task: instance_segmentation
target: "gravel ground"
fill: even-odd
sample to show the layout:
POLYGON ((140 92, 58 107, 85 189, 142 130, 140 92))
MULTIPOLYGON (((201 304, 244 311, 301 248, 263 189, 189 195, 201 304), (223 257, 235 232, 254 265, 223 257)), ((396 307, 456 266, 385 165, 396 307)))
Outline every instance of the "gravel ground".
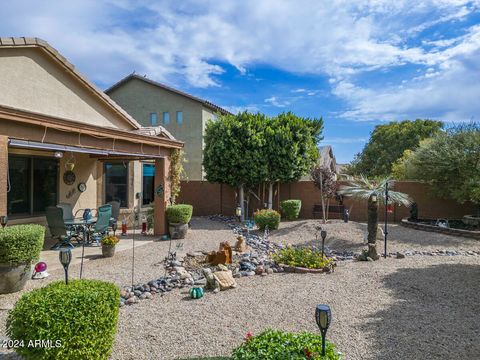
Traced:
MULTIPOLYGON (((268 327, 290 331, 317 331, 314 319, 314 308, 317 303, 327 303, 332 307, 333 323, 328 335, 347 359, 477 359, 480 347, 477 340, 480 335, 480 256, 470 257, 464 256, 442 257, 415 256, 402 259, 390 259, 373 262, 340 262, 335 274, 276 274, 263 277, 258 276, 238 279, 238 288, 215 294, 209 293, 200 300, 190 300, 185 290, 175 290, 165 296, 143 301, 133 306, 121 308, 116 342, 111 359, 176 359, 226 355, 241 342, 248 331, 257 333, 268 327)), ((480 250, 480 243, 465 239, 391 226, 391 251, 410 249, 445 249, 480 250)), ((198 218, 192 220, 192 229, 184 242, 184 252, 192 250, 209 250, 217 247, 219 242, 226 240, 234 241, 234 235, 221 223, 198 218)), ((106 279, 125 286, 131 281, 130 263, 131 253, 119 252, 111 259, 100 259, 87 262, 84 268, 86 277, 106 279)), ((136 249, 136 282, 147 281, 163 274, 163 268, 155 264, 161 261, 168 251, 168 242, 156 242, 136 249)), ((335 248, 355 251, 362 248, 364 225, 351 222, 347 225, 339 222, 325 225, 329 233, 326 243, 335 248)), ((292 243, 310 242, 313 237, 313 221, 284 222, 279 230, 271 233, 271 240, 292 243)), ((18 293, 0 297, 0 336, 4 335, 5 312, 20 297, 18 293)), ((49 281, 61 279, 62 271, 53 271, 47 280, 27 283, 27 289, 44 285, 49 281)), ((73 266, 71 272, 74 277, 78 275, 78 266, 73 266)), ((3 358, 15 358, 11 354, 3 358)))

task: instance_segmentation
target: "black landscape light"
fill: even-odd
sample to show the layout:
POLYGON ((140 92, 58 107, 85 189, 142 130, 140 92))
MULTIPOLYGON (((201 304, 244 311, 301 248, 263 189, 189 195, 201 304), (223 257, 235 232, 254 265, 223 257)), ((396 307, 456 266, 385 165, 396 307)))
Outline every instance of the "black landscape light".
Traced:
POLYGON ((68 284, 68 268, 72 258, 72 254, 70 249, 68 248, 62 248, 59 253, 59 259, 61 263, 64 268, 65 274, 65 282, 67 286, 68 284))
POLYGON ((322 229, 320 233, 321 234, 322 242, 322 260, 324 257, 324 248, 325 240, 327 235, 327 231, 322 229))
POLYGON ((326 352, 325 348, 326 334, 329 327, 332 319, 331 310, 329 306, 324 304, 319 304, 318 306, 317 304, 315 316, 316 318, 316 322, 320 330, 322 337, 322 356, 325 356, 326 352))
POLYGON ((6 215, 2 216, 0 216, 0 223, 3 229, 7 224, 8 220, 8 216, 6 215))

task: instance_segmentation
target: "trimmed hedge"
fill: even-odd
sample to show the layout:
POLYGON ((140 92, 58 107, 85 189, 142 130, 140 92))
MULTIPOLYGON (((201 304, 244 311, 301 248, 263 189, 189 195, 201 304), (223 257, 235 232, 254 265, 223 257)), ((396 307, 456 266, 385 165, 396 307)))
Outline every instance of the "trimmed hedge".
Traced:
POLYGON ((302 203, 301 200, 296 200, 293 199, 289 200, 282 200, 280 204, 281 210, 284 216, 287 220, 294 220, 298 219, 301 208, 302 203))
POLYGON ((26 359, 107 359, 112 349, 115 337, 119 308, 120 297, 119 290, 114 284, 96 280, 73 280, 67 285, 62 281, 53 282, 45 287, 37 289, 23 295, 8 315, 6 327, 8 336, 13 340, 23 341, 24 346, 19 347, 14 350, 26 359), (27 346, 33 340, 49 340, 53 343, 51 347, 27 346))
POLYGON ((263 231, 268 224, 268 230, 274 230, 278 228, 280 221, 280 215, 277 211, 269 209, 264 209, 258 210, 254 213, 254 221, 258 228, 263 231))
POLYGON ((187 224, 190 220, 192 216, 193 210, 193 206, 186 204, 178 204, 176 205, 172 205, 167 207, 166 212, 167 218, 169 223, 172 224, 180 223, 181 224, 187 224))
POLYGON ((267 330, 254 337, 248 334, 245 342, 234 350, 232 355, 232 359, 237 360, 275 360, 282 359, 297 360, 304 359, 341 360, 341 355, 336 350, 334 345, 326 340, 326 354, 323 358, 321 355, 322 345, 322 339, 320 335, 308 332, 296 333, 292 333, 273 330, 267 330))
POLYGON ((45 229, 43 226, 32 224, 28 224, 24 225, 20 225, 8 226, 0 230, 0 263, 6 263, 11 265, 30 264, 38 260, 43 246, 45 234, 45 229))

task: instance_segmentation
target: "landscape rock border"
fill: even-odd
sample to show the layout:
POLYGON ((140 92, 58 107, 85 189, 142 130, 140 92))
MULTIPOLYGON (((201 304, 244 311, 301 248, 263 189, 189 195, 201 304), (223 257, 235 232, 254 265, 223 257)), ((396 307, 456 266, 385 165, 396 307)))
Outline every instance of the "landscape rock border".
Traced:
POLYGON ((400 224, 405 227, 424 231, 435 232, 450 235, 471 238, 480 240, 480 231, 473 231, 460 229, 450 228, 446 228, 438 226, 432 225, 416 222, 410 221, 406 218, 402 219, 400 224))

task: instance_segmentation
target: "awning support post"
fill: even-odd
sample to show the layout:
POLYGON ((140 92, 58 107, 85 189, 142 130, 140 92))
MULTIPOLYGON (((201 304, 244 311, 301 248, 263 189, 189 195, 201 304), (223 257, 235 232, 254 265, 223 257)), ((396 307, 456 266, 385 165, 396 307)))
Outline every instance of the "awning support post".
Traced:
POLYGON ((155 159, 155 175, 154 179, 155 183, 154 214, 154 235, 159 236, 167 234, 168 232, 166 216, 166 208, 169 202, 170 194, 169 167, 170 169, 170 157, 155 159))

